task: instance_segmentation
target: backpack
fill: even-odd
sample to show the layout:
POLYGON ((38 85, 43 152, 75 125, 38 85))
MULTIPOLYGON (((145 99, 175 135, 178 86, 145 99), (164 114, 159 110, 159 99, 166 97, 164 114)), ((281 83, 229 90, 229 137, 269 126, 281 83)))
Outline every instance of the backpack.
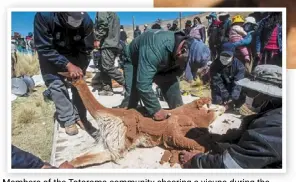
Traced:
POLYGON ((202 28, 205 28, 205 26, 200 24, 194 27, 190 30, 189 36, 200 40, 202 37, 201 38, 201 33, 200 32, 202 28))

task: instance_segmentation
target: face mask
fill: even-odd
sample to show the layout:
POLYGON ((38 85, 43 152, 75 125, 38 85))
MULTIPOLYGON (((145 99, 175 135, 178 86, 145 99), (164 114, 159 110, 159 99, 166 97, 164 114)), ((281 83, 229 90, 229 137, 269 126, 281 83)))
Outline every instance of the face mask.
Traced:
POLYGON ((253 28, 252 24, 248 23, 243 26, 243 27, 246 32, 249 32, 253 30, 253 28))
POLYGON ((77 20, 75 20, 72 16, 68 16, 68 21, 67 22, 70 26, 75 28, 79 27, 82 23, 83 19, 77 20))

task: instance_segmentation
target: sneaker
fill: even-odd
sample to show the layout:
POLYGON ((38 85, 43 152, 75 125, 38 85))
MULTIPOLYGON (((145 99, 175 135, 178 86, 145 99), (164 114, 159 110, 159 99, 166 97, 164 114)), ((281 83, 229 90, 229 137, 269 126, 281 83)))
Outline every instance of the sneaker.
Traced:
POLYGON ((65 128, 66 134, 70 135, 71 136, 79 134, 78 133, 78 129, 76 125, 77 124, 73 124, 69 126, 66 126, 65 128))
POLYGON ((98 94, 98 95, 103 96, 112 96, 115 94, 111 91, 101 90, 103 91, 99 91, 98 94))

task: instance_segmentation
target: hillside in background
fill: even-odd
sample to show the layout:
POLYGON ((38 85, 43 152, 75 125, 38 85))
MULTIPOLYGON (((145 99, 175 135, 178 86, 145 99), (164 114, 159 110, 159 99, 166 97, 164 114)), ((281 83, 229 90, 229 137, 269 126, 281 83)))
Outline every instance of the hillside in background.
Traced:
MULTIPOLYGON (((198 16, 201 19, 202 23, 203 24, 207 26, 208 24, 208 22, 206 18, 210 13, 211 12, 206 12, 208 13, 196 13, 196 15, 187 16, 182 17, 181 22, 181 27, 183 30, 185 26, 185 22, 188 20, 191 20, 193 24, 193 21, 194 17, 198 16)), ((133 27, 131 26, 125 26, 125 30, 128 36, 128 42, 132 40, 133 38, 133 27)), ((242 16, 246 17, 251 13, 249 12, 230 12, 230 17, 232 17, 238 14, 242 15, 242 16)), ((176 19, 174 19, 169 20, 162 20, 162 26, 166 31, 166 25, 169 23, 173 24, 171 23, 176 19)), ((147 22, 148 27, 151 27, 154 23, 155 22, 147 22)), ((139 26, 141 30, 142 32, 144 28, 144 24, 139 25, 139 26)), ((177 21, 180 23, 179 17, 177 17, 175 18, 179 20, 177 21)), ((137 25, 135 21, 135 26, 137 25)), ((160 17, 159 17, 160 19, 162 18, 160 17)), ((137 18, 136 16, 135 18, 137 18)), ((180 25, 179 26, 180 28, 180 25)))

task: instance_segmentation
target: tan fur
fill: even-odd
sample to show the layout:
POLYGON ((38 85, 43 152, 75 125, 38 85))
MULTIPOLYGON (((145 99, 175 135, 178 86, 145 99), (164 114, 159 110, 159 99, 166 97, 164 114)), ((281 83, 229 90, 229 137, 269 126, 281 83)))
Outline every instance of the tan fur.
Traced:
POLYGON ((205 152, 205 147, 201 145, 193 139, 187 138, 185 136, 190 129, 198 127, 207 128, 211 122, 213 122, 216 117, 224 112, 224 107, 211 105, 217 109, 211 111, 208 107, 210 104, 210 99, 206 98, 203 98, 170 111, 172 115, 169 119, 159 122, 153 120, 144 116, 136 110, 116 109, 107 108, 100 104, 94 97, 88 88, 85 81, 81 79, 72 83, 77 89, 87 109, 97 122, 97 139, 96 137, 97 144, 91 148, 84 154, 72 160, 70 163, 76 167, 80 167, 107 162, 108 161, 116 161, 122 157, 131 149, 137 147, 147 147, 162 146, 167 149, 190 150, 196 150, 201 152, 205 152), (98 149, 100 145, 104 145, 104 151, 98 149))

